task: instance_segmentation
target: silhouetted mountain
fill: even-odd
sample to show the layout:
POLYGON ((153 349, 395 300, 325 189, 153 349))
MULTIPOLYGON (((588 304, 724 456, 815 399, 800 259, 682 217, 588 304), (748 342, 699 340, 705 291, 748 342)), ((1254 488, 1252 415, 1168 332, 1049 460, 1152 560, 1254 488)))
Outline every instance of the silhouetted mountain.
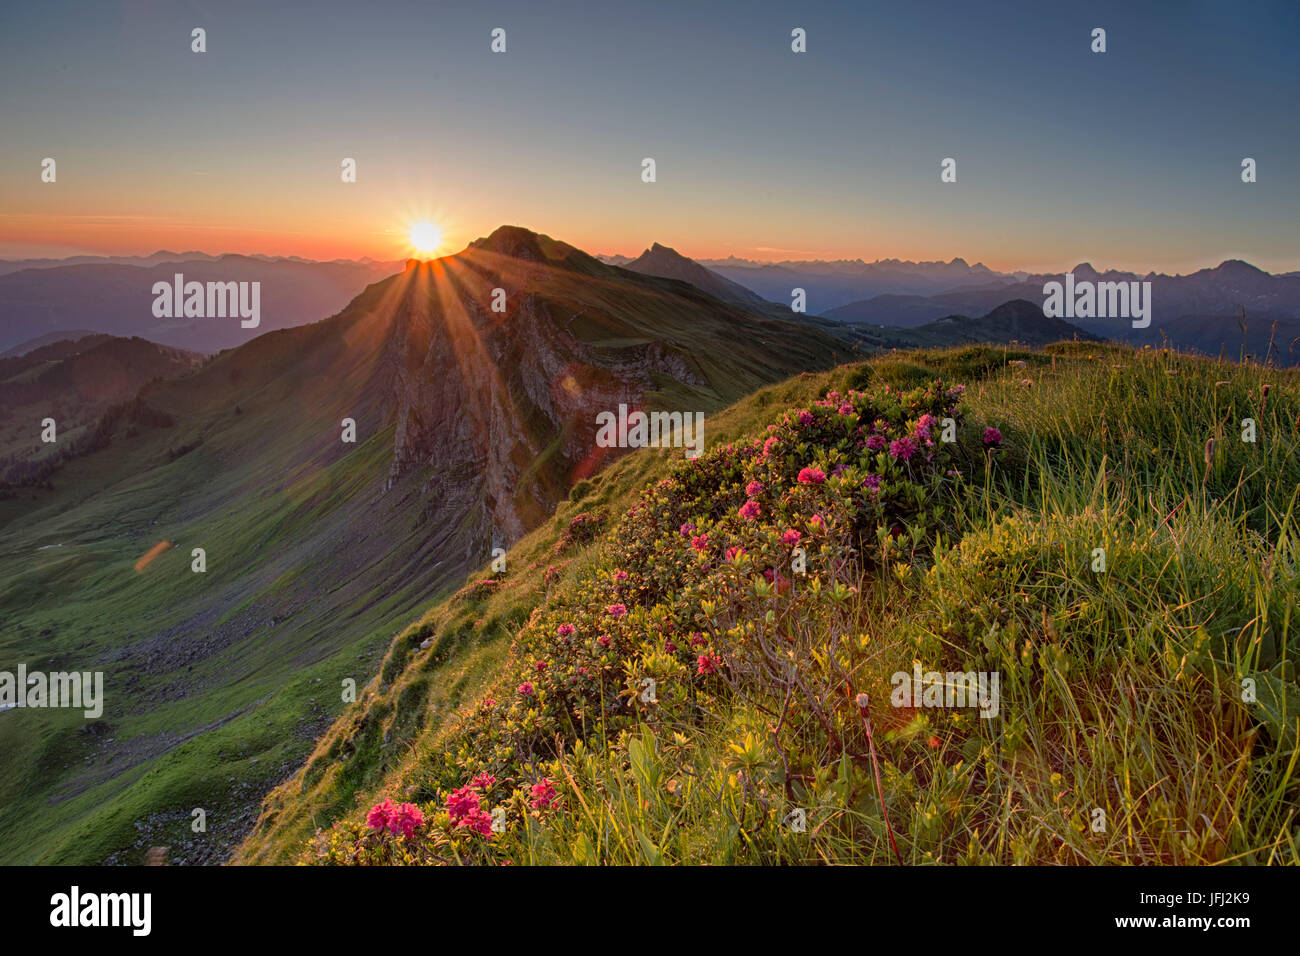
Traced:
POLYGON ((690 283, 722 300, 747 308, 763 311, 773 305, 757 294, 665 246, 656 242, 636 259, 623 264, 622 268, 644 274, 676 279, 690 283))
MULTIPOLYGON (((1251 355, 1293 365, 1300 361, 1291 344, 1300 334, 1300 277, 1291 274, 1272 275, 1240 260, 1228 260, 1216 267, 1181 276, 1150 273, 1143 275, 1113 270, 1098 273, 1088 262, 1074 266, 1075 281, 1151 283, 1151 326, 1135 330, 1129 320, 1121 318, 1073 318, 1073 324, 1096 335, 1140 345, 1165 343, 1210 354, 1251 355)), ((930 296, 878 296, 831 310, 826 317, 847 323, 914 328, 952 314, 975 314, 988 311, 1011 296, 1042 304, 1045 282, 1063 282, 1063 274, 1038 274, 1017 283, 989 285, 930 296)))
POLYGON ((762 264, 732 258, 725 260, 701 260, 700 264, 772 301, 790 303, 793 288, 803 288, 806 292, 808 313, 822 315, 846 303, 883 294, 929 295, 960 288, 1012 282, 1013 277, 992 271, 982 264, 970 265, 959 257, 947 262, 914 262, 887 258, 869 263, 862 260, 816 261, 796 261, 762 264))
POLYGON ((686 283, 720 300, 768 317, 799 323, 839 339, 858 351, 864 346, 879 347, 882 341, 888 341, 887 348, 896 343, 887 334, 867 335, 861 329, 804 312, 795 313, 789 305, 766 300, 752 291, 708 269, 670 248, 655 243, 635 260, 618 257, 601 256, 601 261, 610 264, 610 259, 619 258, 624 260, 623 268, 639 273, 686 283))
POLYGON ((36 349, 49 344, 61 342, 75 342, 88 336, 104 334, 89 330, 81 329, 79 330, 63 330, 47 333, 14 346, 0 354, 0 358, 8 358, 22 356, 36 349))
POLYGON ((1018 298, 1002 304, 980 318, 951 315, 915 328, 911 332, 919 337, 933 337, 931 344, 939 345, 1016 342, 1023 345, 1040 346, 1059 341, 1077 340, 1084 341, 1103 341, 1100 337, 1061 319, 1046 316, 1038 304, 1018 298))
POLYGON ((1024 300, 1013 300, 1002 304, 982 316, 973 318, 961 315, 950 315, 914 327, 882 329, 865 325, 854 326, 862 332, 866 344, 881 348, 938 347, 973 344, 1005 344, 1016 343, 1027 346, 1040 346, 1060 341, 1102 341, 1099 337, 1063 320, 1046 316, 1037 304, 1024 300))
POLYGON ((28 268, 0 276, 0 350, 46 333, 67 329, 86 329, 119 336, 140 336, 159 343, 206 353, 240 344, 267 331, 301 324, 338 311, 363 287, 395 271, 389 263, 318 263, 224 255, 143 265, 103 263, 28 268), (189 282, 260 282, 260 324, 255 328, 242 328, 239 318, 157 318, 153 313, 155 282, 171 283, 178 272, 189 282))
MULTIPOLYGON (((217 261, 227 254, 211 254, 198 251, 177 252, 160 250, 146 256, 108 256, 80 255, 63 258, 44 258, 13 260, 0 260, 0 276, 28 269, 42 269, 78 265, 131 265, 147 267, 169 262, 202 261, 217 261)), ((383 262, 366 257, 355 260, 345 259, 330 260, 328 264, 343 265, 380 265, 387 275, 401 266, 396 260, 383 262)), ((262 254, 252 254, 247 257, 264 262, 277 262, 281 261, 314 264, 319 261, 295 256, 273 256, 262 254)))

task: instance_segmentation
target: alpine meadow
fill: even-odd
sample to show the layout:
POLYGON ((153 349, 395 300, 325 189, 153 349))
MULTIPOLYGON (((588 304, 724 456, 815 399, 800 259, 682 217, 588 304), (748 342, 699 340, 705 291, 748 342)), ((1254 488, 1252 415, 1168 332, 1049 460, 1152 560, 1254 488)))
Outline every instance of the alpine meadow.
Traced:
POLYGON ((1240 946, 1254 929, 1283 929, 1300 862, 1300 161, 1300 8, 1285 0, 907 3, 591 3, 136 3, 62 0, 0 11, 0 865, 20 878, 0 898, 7 933, 56 938, 374 945, 374 930, 411 922, 405 896, 429 894, 478 927, 560 889, 533 868, 566 867, 566 896, 641 945, 745 929, 704 901, 721 866, 784 927, 822 931, 822 912, 879 913, 871 942, 917 942, 917 931, 1100 941, 1152 929, 1192 930, 1240 946), (656 866, 678 866, 690 913, 640 921, 656 866), (625 890, 596 868, 638 867, 625 890))

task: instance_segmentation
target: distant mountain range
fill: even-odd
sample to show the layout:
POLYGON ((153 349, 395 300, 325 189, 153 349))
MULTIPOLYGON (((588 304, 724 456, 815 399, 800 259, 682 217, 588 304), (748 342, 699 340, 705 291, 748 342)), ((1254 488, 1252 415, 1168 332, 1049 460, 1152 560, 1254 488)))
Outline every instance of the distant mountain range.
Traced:
MULTIPOLYGON (((979 263, 972 266, 959 257, 947 262, 915 262, 893 259, 866 262, 862 260, 758 262, 734 257, 723 259, 702 259, 695 262, 717 276, 737 284, 769 301, 791 305, 793 288, 805 289, 807 313, 821 315, 836 307, 857 300, 888 293, 931 294, 966 287, 1001 282, 1012 283, 1025 275, 998 273, 979 263)), ((629 266, 634 260, 621 256, 604 256, 604 260, 612 264, 629 266)))
MULTIPOLYGON (((0 275, 32 268, 49 268, 73 265, 134 265, 147 267, 167 262, 204 261, 216 261, 228 254, 210 254, 197 251, 179 252, 160 250, 146 256, 108 256, 80 255, 60 259, 46 258, 15 260, 0 260, 0 275)), ((365 257, 356 260, 344 259, 331 260, 328 264, 341 265, 370 265, 395 271, 401 267, 401 260, 383 261, 365 257)), ((315 263, 319 261, 296 256, 272 256, 261 254, 251 254, 246 257, 264 262, 283 262, 315 263)))
POLYGON ((985 313, 976 319, 948 313, 937 320, 906 329, 876 328, 792 312, 789 306, 765 300, 752 291, 668 247, 655 243, 639 257, 625 261, 620 267, 632 271, 686 282, 723 300, 754 312, 810 325, 826 333, 840 338, 860 349, 874 350, 962 344, 980 342, 1001 344, 1015 341, 1028 345, 1041 345, 1061 340, 1094 340, 1096 336, 1063 320, 1046 318, 1039 306, 1024 300, 1007 301, 992 309, 977 310, 985 313))
POLYGON ((314 321, 340 310, 364 287, 401 269, 400 263, 360 262, 320 262, 235 255, 172 259, 170 253, 157 253, 138 262, 106 261, 29 266, 0 273, 0 351, 51 333, 88 329, 118 336, 139 336, 164 345, 208 353, 235 346, 266 332, 314 321), (261 321, 259 327, 244 329, 237 318, 156 318, 153 312, 155 282, 171 283, 178 272, 189 282, 260 282, 261 321))
MULTIPOLYGON (((1064 273, 1000 273, 958 258, 947 262, 913 262, 891 259, 761 263, 743 259, 690 260, 657 243, 636 259, 619 256, 601 257, 626 268, 681 278, 726 299, 760 311, 785 310, 793 288, 806 289, 808 314, 798 318, 814 324, 819 316, 845 327, 818 326, 860 345, 881 348, 918 345, 917 336, 898 333, 936 323, 921 336, 931 344, 966 341, 971 334, 993 337, 984 340, 1003 341, 1010 334, 997 307, 1014 300, 1043 304, 1045 283, 1063 281, 1064 273), (757 306, 744 293, 756 293, 770 304, 757 306)), ((1241 260, 1228 260, 1215 267, 1184 275, 1097 270, 1085 261, 1072 269, 1077 282, 1151 282, 1152 322, 1148 328, 1135 330, 1129 320, 1076 318, 1068 326, 1095 336, 1140 345, 1167 344, 1212 355, 1249 356, 1283 365, 1300 364, 1300 272, 1271 274, 1241 260)), ((1050 325, 1043 324, 1033 330, 1050 336, 1050 325)), ((1017 326, 1025 333, 1023 313, 1017 326)))
POLYGON ((882 349, 942 347, 972 344, 1015 344, 1040 347, 1057 341, 1103 341, 1100 337, 1062 319, 1045 316, 1041 307, 1036 303, 1021 299, 1005 302, 977 318, 954 314, 914 327, 902 329, 857 326, 866 344, 882 349))
POLYGON ((685 282, 725 302, 759 314, 812 326, 853 343, 862 340, 857 332, 838 323, 805 312, 795 313, 787 303, 769 301, 748 288, 659 243, 655 243, 635 259, 623 259, 619 267, 638 273, 685 282))
POLYGON ((656 242, 635 259, 626 260, 615 264, 634 272, 684 281, 726 302, 761 311, 771 308, 773 304, 750 289, 729 279, 670 248, 656 242))
MULTIPOLYGON (((1289 366, 1300 361, 1300 278, 1295 274, 1271 275, 1241 260, 1230 260, 1182 277, 1151 273, 1145 275, 1111 270, 1101 273, 1085 262, 1072 269, 1076 281, 1151 282, 1152 323, 1146 329, 1134 329, 1126 319, 1073 318, 1073 324, 1104 338, 1141 345, 1166 343, 1212 355, 1222 352, 1236 358, 1242 353, 1289 366)), ((845 323, 907 328, 920 326, 953 313, 980 314, 1014 297, 1042 304, 1044 283, 1062 281, 1063 274, 1038 274, 1012 284, 995 284, 932 295, 879 295, 828 311, 827 317, 845 323)))
MULTIPOLYGON (((1151 281, 1154 319, 1148 329, 1135 329, 1125 320, 1080 318, 1057 325, 1019 311, 999 312, 998 307, 1015 300, 1042 304, 1044 283, 1061 280, 1063 274, 1000 273, 964 260, 917 262, 893 259, 761 263, 735 258, 695 261, 658 242, 634 258, 607 255, 588 258, 605 266, 687 284, 723 302, 756 315, 798 323, 863 350, 970 341, 1046 341, 1085 333, 1141 345, 1165 342, 1211 354, 1250 355, 1286 364, 1300 363, 1300 273, 1272 275, 1236 259, 1184 276, 1097 270, 1083 262, 1073 270, 1078 281, 1151 281), (806 312, 790 310, 792 289, 806 290, 806 312), (918 335, 901 333, 939 322, 918 335)), ((218 255, 161 251, 145 257, 28 261, 0 264, 0 354, 90 332, 140 338, 204 354, 235 346, 267 331, 295 326, 337 312, 361 289, 400 270, 403 264, 370 260, 314 262, 288 257, 218 255), (245 330, 235 318, 155 318, 152 310, 154 281, 171 282, 177 272, 188 281, 261 281, 262 321, 258 328, 245 330)))

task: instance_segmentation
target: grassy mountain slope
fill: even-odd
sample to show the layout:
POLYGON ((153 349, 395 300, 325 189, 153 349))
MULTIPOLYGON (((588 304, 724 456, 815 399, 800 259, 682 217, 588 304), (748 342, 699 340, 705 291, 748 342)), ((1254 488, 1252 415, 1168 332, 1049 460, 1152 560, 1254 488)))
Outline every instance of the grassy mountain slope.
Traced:
POLYGON ((710 453, 693 465, 640 451, 574 491, 570 502, 511 551, 504 576, 483 571, 392 642, 380 674, 321 740, 306 767, 267 798, 261 822, 236 859, 348 862, 889 862, 930 862, 1183 863, 1300 861, 1294 806, 1298 734, 1296 492, 1300 481, 1300 382, 1293 373, 1078 342, 1038 352, 972 348, 892 356, 763 389, 711 420, 710 453), (973 711, 891 706, 891 674, 922 669, 999 672, 1000 716, 986 721, 973 711), (383 796, 420 805, 424 820, 408 839, 366 828, 364 810, 383 796), (927 436, 954 401, 958 441, 927 446, 927 436), (806 551, 806 574, 791 568, 792 529, 806 551), (1241 441, 1243 418, 1256 420, 1257 441, 1241 441), (884 451, 864 446, 873 432, 887 440, 884 451), (486 825, 497 810, 504 832, 486 825))
POLYGON ((145 384, 156 378, 174 378, 190 372, 200 364, 203 356, 136 338, 125 339, 93 334, 76 340, 62 340, 42 345, 19 357, 0 357, 0 489, 5 479, 15 484, 43 481, 54 462, 41 466, 43 460, 87 435, 110 405, 131 401, 145 384), (48 416, 56 419, 63 445, 41 442, 42 423, 48 416))
POLYGON ((683 285, 614 270, 553 239, 505 228, 456 256, 416 265, 368 288, 330 320, 269 333, 211 359, 189 376, 145 386, 132 413, 100 421, 104 441, 63 463, 50 484, 0 502, 0 669, 104 671, 106 703, 99 722, 67 709, 0 711, 0 863, 136 862, 150 844, 169 845, 176 861, 222 860, 247 830, 262 794, 294 769, 342 707, 343 681, 368 682, 394 634, 500 544, 508 546, 548 516, 573 483, 598 465, 593 411, 628 404, 712 412, 755 388, 805 368, 828 368, 848 353, 840 343, 798 326, 754 317, 683 285), (206 834, 189 829, 194 807, 208 812, 206 834), (508 291, 507 312, 490 311, 495 287, 508 291), (356 444, 341 441, 343 419, 356 420, 356 444), (191 570, 195 547, 206 551, 206 571, 191 570))
POLYGON ((1018 344, 1023 346, 1038 347, 1061 341, 1101 342, 1098 336, 1066 321, 1045 316, 1040 306, 1022 299, 1015 299, 1001 304, 983 316, 974 318, 958 315, 948 316, 899 333, 917 347, 930 347, 967 344, 1018 344))

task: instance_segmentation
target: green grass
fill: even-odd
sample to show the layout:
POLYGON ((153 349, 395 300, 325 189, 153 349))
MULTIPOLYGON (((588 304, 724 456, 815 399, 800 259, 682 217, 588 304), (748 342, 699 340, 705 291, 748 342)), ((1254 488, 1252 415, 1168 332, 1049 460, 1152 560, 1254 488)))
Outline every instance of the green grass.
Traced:
MULTIPOLYGON (((101 671, 105 674, 104 731, 92 735, 80 710, 8 711, 0 719, 0 863, 98 863, 109 857, 138 863, 146 845, 186 846, 189 858, 219 863, 251 826, 259 798, 303 761, 320 729, 342 710, 341 681, 346 677, 365 684, 392 638, 449 580, 430 558, 435 538, 412 524, 399 502, 423 477, 412 472, 387 503, 374 503, 390 459, 392 429, 373 434, 343 453, 337 444, 337 420, 352 409, 303 401, 274 348, 264 354, 226 353, 194 378, 163 387, 178 427, 121 436, 101 452, 68 462, 53 478, 53 490, 26 491, 3 503, 4 538, 0 551, 0 658, 9 671, 21 660, 31 669, 101 671), (209 813, 206 836, 191 833, 189 812, 199 806, 209 813), (161 540, 173 545, 140 572, 134 562, 161 540), (223 388, 236 355, 248 385, 223 388), (193 547, 206 550, 206 574, 190 571, 193 547), (176 458, 168 450, 198 442, 197 448, 176 458)), ((288 334, 319 337, 319 328, 288 334)))
MULTIPOLYGON (((886 863, 894 860, 886 820, 905 863, 1200 864, 1299 863, 1297 738, 1300 716, 1297 547, 1300 387, 1295 373, 1113 346, 1072 343, 1033 352, 978 347, 899 354, 762 389, 708 422, 710 448, 732 441, 832 388, 907 388, 938 376, 966 382, 962 447, 977 449, 984 426, 1000 428, 1005 442, 988 465, 976 450, 952 502, 955 516, 931 545, 878 566, 864 553, 821 582, 854 587, 852 600, 815 599, 788 621, 803 681, 832 693, 842 666, 872 699, 883 810, 866 746, 835 748, 815 721, 773 726, 781 689, 759 683, 740 693, 702 693, 691 720, 648 719, 609 735, 600 724, 537 768, 558 782, 565 800, 562 813, 520 813, 513 828, 465 859, 505 858, 517 863, 886 863), (916 660, 934 669, 997 671, 1002 681, 999 719, 985 720, 968 711, 889 708, 890 676, 916 660), (1257 421, 1256 442, 1241 441, 1243 418, 1257 421), (806 829, 789 825, 794 810, 803 812, 806 829), (827 663, 832 638, 840 664, 827 663)), ((418 626, 435 644, 421 653, 409 642, 394 642, 381 680, 332 728, 304 771, 272 795, 262 824, 240 854, 245 861, 297 859, 314 829, 337 822, 352 834, 363 810, 382 795, 425 801, 430 815, 454 785, 446 755, 475 750, 461 729, 483 695, 508 693, 520 674, 509 649, 532 614, 577 610, 592 581, 606 578, 620 541, 618 528, 573 554, 549 587, 540 580, 559 532, 576 512, 603 508, 614 518, 666 472, 666 459, 644 451, 619 462, 508 555, 510 573, 485 602, 458 595, 434 607, 418 626)))

